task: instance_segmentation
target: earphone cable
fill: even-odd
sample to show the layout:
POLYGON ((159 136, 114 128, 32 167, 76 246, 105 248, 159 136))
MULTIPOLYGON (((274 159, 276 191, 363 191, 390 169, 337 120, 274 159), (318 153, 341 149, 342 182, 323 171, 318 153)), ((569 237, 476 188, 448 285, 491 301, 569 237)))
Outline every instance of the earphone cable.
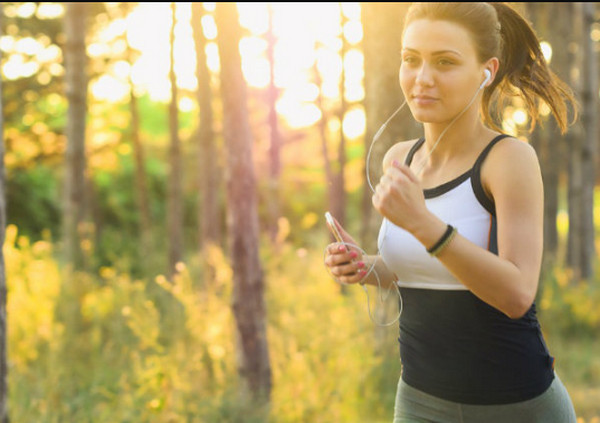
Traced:
MULTIPOLYGON (((367 155, 365 168, 368 185, 374 195, 375 189, 372 184, 370 176, 370 160, 373 148, 387 127, 389 123, 407 104, 406 98, 392 115, 385 121, 374 135, 367 155)), ((453 124, 471 107, 477 96, 489 78, 489 74, 486 79, 480 86, 464 109, 458 115, 457 114, 441 133, 436 141, 423 159, 419 168, 418 167, 417 175, 421 173, 427 161, 440 142, 442 138, 453 124)), ((386 323, 377 322, 373 317, 370 305, 371 303, 368 290, 363 284, 359 284, 363 287, 367 297, 367 305, 369 316, 373 323, 379 326, 389 326, 395 323, 400 319, 403 309, 403 300, 397 281, 393 281, 391 285, 393 285, 399 297, 399 311, 395 319, 386 323)), ((389 289, 387 295, 383 296, 380 277, 375 269, 376 260, 362 278, 367 278, 372 272, 377 281, 380 302, 383 303, 390 295, 391 289, 389 289)), ((388 232, 387 226, 388 220, 384 217, 382 222, 383 228, 383 236, 378 243, 378 250, 376 256, 381 256, 381 249, 388 232)), ((367 256, 363 249, 356 245, 343 242, 346 247, 353 247, 360 251, 365 256, 367 256)), ((327 267, 331 276, 339 283, 343 285, 352 285, 343 283, 334 276, 327 267)))
MULTIPOLYGON (((399 311, 394 319, 388 322, 379 322, 374 318, 371 307, 371 301, 368 289, 363 283, 358 282, 362 287, 366 294, 368 315, 369 315, 371 321, 376 325, 382 327, 386 327, 396 323, 400 318, 403 308, 403 300, 397 283, 394 281, 390 284, 394 287, 399 299, 399 311)), ((376 260, 369 268, 367 272, 363 277, 364 280, 369 277, 372 272, 377 282, 377 286, 379 302, 384 305, 393 289, 388 288, 385 296, 381 293, 385 290, 381 285, 381 280, 375 268, 376 264, 376 260)), ((355 244, 345 242, 339 243, 347 248, 351 247, 361 252, 362 256, 369 256, 362 248, 355 244)), ((355 284, 344 283, 332 274, 330 268, 326 267, 332 278, 341 285, 346 286, 350 286, 355 284)), ((328 251, 324 250, 324 261, 328 251)))

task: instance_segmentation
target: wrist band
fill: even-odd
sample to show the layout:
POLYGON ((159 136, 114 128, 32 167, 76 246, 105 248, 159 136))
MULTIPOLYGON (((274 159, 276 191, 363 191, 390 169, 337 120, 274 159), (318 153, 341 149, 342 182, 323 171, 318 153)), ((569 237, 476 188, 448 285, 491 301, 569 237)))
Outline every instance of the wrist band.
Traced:
POLYGON ((456 234, 457 232, 456 228, 448 224, 446 230, 440 239, 431 247, 426 250, 431 256, 435 257, 440 254, 440 253, 450 242, 456 234))

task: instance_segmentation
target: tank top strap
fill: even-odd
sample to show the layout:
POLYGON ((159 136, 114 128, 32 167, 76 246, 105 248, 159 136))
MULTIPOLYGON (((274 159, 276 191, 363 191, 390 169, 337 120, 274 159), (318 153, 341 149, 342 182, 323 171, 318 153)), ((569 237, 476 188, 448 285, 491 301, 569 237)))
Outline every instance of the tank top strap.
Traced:
POLYGON ((471 181, 474 192, 481 205, 491 214, 495 217, 495 206, 493 200, 489 198, 482 186, 481 179, 481 167, 492 148, 501 140, 511 136, 504 134, 500 134, 490 141, 478 157, 473 167, 471 177, 471 181))
POLYGON ((414 155, 418 149, 422 146, 425 141, 425 137, 421 137, 416 141, 410 149, 405 159, 405 163, 404 164, 409 167, 412 162, 414 155))

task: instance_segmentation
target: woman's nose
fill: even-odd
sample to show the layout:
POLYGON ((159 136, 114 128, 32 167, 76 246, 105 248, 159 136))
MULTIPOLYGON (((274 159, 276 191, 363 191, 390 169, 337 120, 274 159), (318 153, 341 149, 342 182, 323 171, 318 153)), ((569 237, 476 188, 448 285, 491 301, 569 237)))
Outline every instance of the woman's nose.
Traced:
POLYGON ((416 78, 416 83, 420 85, 426 86, 430 86, 433 85, 433 76, 431 70, 428 66, 424 65, 422 66, 421 66, 417 73, 416 78))

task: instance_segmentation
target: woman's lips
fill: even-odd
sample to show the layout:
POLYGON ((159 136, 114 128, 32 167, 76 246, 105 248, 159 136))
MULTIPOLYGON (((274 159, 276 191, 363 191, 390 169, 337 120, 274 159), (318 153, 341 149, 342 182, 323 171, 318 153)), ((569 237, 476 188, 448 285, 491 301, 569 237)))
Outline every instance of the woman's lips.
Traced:
POLYGON ((419 105, 425 106, 426 105, 430 105, 438 101, 439 100, 435 97, 430 96, 426 95, 422 95, 416 94, 418 95, 413 95, 412 98, 413 102, 419 105))

